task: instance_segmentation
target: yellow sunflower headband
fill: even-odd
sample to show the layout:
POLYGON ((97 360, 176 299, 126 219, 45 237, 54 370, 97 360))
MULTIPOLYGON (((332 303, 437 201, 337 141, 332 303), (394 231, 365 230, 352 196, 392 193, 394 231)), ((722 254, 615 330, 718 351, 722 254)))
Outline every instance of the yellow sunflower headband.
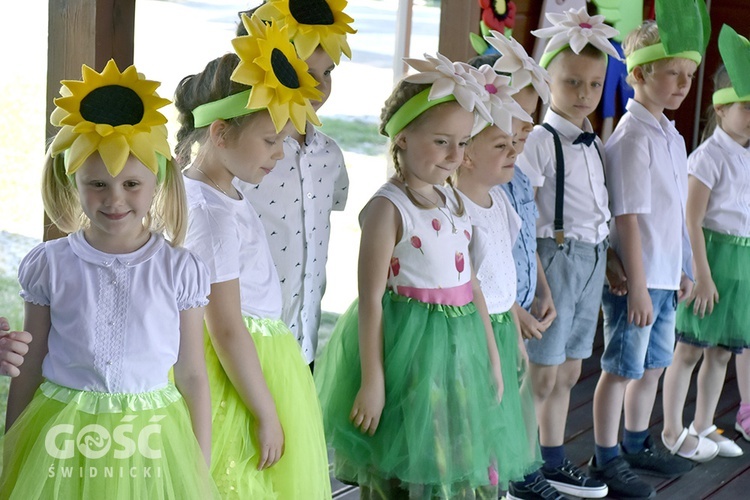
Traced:
POLYGON ((318 82, 308 72, 308 66, 296 53, 287 33, 287 27, 276 23, 268 25, 255 16, 248 18, 244 13, 241 18, 249 35, 235 38, 232 42, 240 61, 230 78, 234 81, 251 87, 251 89, 199 106, 192 112, 196 128, 209 125, 215 120, 234 118, 267 109, 278 133, 291 120, 297 131, 304 134, 307 120, 320 127, 321 123, 310 103, 311 99, 320 100, 323 94, 317 88, 318 82))
POLYGON ((266 21, 283 24, 288 27, 288 33, 292 40, 300 57, 304 60, 310 57, 319 44, 331 58, 335 64, 339 65, 341 52, 351 59, 351 50, 346 39, 347 35, 357 32, 348 25, 355 20, 343 12, 347 4, 347 0, 270 0, 255 11, 255 15, 266 21))
POLYGON ((130 153, 157 176, 160 181, 164 178, 167 160, 172 154, 167 140, 166 117, 157 110, 171 102, 158 96, 155 91, 161 83, 145 79, 133 66, 129 66, 124 72, 120 72, 114 60, 110 60, 100 74, 86 65, 82 65, 82 80, 64 80, 60 91, 61 97, 54 99, 56 107, 49 120, 55 127, 61 127, 50 146, 50 154, 54 158, 62 152, 67 175, 73 175, 91 154, 98 151, 109 173, 115 177, 121 172, 130 153))

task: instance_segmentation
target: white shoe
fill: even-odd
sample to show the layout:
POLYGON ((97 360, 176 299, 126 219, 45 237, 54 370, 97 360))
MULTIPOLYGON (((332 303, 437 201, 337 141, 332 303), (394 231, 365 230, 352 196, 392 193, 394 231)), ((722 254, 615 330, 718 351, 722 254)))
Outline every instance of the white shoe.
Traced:
POLYGON ((706 462, 711 460, 719 454, 719 448, 718 444, 711 440, 697 435, 698 443, 694 450, 687 452, 681 452, 680 449, 689 433, 688 428, 684 428, 673 445, 668 444, 662 431, 661 438, 663 443, 670 453, 697 462, 706 462))
MULTIPOLYGON (((733 441, 727 438, 723 438, 718 441, 713 441, 718 445, 719 449, 718 456, 723 457, 738 457, 743 455, 743 450, 733 441)), ((714 424, 699 434, 695 428, 693 423, 691 423, 688 431, 690 435, 706 438, 712 440, 708 435, 717 430, 717 428, 714 424)))

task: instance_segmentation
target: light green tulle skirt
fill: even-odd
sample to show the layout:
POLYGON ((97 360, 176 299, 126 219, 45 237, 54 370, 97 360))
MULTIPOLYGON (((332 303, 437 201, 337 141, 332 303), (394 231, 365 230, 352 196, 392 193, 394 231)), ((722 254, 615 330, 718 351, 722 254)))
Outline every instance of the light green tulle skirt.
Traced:
POLYGON ((0 498, 18 500, 41 499, 108 499, 131 500, 136 499, 175 500, 220 498, 213 482, 191 426, 190 416, 183 398, 174 386, 139 394, 113 394, 75 390, 45 381, 4 438, 4 467, 0 481, 0 498))
POLYGON ((257 422, 245 405, 224 371, 207 332, 205 336, 205 347, 212 401, 212 456, 211 473, 224 500, 290 500, 303 499, 318 500, 331 498, 331 493, 327 454, 320 406, 310 370, 303 357, 299 345, 286 325, 280 320, 245 318, 245 323, 254 342, 265 379, 274 401, 284 433, 285 444, 282 458, 270 468, 261 471, 257 469, 260 455, 256 434, 257 422))
POLYGON ((537 438, 537 428, 530 383, 522 384, 525 373, 519 371, 518 346, 518 334, 510 312, 501 314, 491 314, 490 317, 500 357, 504 386, 503 396, 500 405, 503 447, 497 459, 500 485, 507 490, 507 481, 519 481, 526 475, 536 470, 543 464, 537 438))
POLYGON ((315 378, 323 409, 328 441, 335 451, 334 471, 337 478, 360 485, 370 498, 392 498, 397 494, 417 498, 497 498, 496 474, 497 460, 504 452, 505 444, 502 412, 496 397, 496 388, 492 379, 485 332, 480 316, 472 303, 459 307, 423 303, 388 291, 382 299, 385 387, 385 404, 379 425, 373 436, 362 434, 348 419, 361 382, 358 334, 358 305, 356 301, 338 320, 331 338, 316 362, 315 378))
POLYGON ((676 323, 677 331, 689 342, 709 347, 722 346, 733 348, 750 348, 750 309, 747 305, 750 294, 750 238, 721 234, 704 228, 707 257, 712 276, 719 295, 719 300, 714 306, 713 312, 702 317, 693 314, 692 304, 686 308, 685 302, 678 305, 676 323))

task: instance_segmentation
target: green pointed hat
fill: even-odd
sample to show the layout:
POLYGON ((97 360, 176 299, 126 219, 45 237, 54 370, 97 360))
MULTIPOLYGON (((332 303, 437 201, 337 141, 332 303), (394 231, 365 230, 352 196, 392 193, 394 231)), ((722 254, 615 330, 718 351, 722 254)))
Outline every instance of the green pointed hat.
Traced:
POLYGON ((708 44, 711 30, 710 21, 704 0, 656 0, 655 5, 656 18, 661 42, 636 50, 627 57, 627 68, 629 72, 637 66, 663 59, 679 57, 689 59, 699 64, 708 44))
POLYGON ((750 41, 736 32, 733 28, 724 24, 721 30, 718 43, 720 53, 730 79, 732 86, 728 88, 720 89, 713 93, 713 104, 728 104, 736 102, 750 102, 750 41))

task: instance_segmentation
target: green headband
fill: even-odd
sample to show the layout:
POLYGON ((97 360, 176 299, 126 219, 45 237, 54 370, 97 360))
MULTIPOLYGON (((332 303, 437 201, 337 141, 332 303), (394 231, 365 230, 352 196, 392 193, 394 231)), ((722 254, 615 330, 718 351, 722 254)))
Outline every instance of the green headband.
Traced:
MULTIPOLYGON (((168 162, 167 158, 159 153, 155 153, 156 158, 157 162, 157 171, 156 175, 157 179, 157 185, 161 184, 164 180, 166 176, 168 162)), ((70 157, 70 149, 64 151, 63 156, 63 165, 67 165, 70 157)), ((73 186, 76 186, 75 173, 71 174, 67 174, 67 178, 68 177, 73 186)))
POLYGON ((750 93, 742 97, 739 96, 734 88, 728 87, 715 91, 712 96, 712 103, 715 105, 730 104, 738 102, 750 102, 750 93))
POLYGON ((552 51, 543 53, 540 59, 539 64, 542 68, 546 69, 554 58, 561 52, 567 48, 569 48, 569 44, 552 51))
POLYGON ((199 128, 210 125, 214 121, 220 119, 224 120, 239 117, 259 111, 266 108, 252 109, 248 109, 247 106, 252 89, 249 89, 226 97, 219 100, 207 103, 196 107, 192 112, 194 119, 194 127, 199 128))
POLYGON ((639 49, 636 50, 626 57, 627 72, 629 73, 637 66, 669 58, 685 58, 693 61, 700 65, 702 58, 701 53, 696 51, 684 51, 668 55, 662 42, 639 49))
MULTIPOLYGON (((555 50, 548 52, 544 52, 541 57, 539 64, 542 68, 547 69, 552 60, 560 53, 566 49, 570 49, 570 45, 566 45, 555 50)), ((600 50, 605 57, 605 60, 608 66, 609 57, 608 54, 605 53, 600 50)))
POLYGON ((442 103, 456 100, 455 96, 451 94, 434 100, 427 99, 432 88, 430 87, 417 94, 404 103, 392 116, 387 123, 385 127, 385 132, 388 137, 393 138, 410 123, 420 115, 432 107, 442 103))

